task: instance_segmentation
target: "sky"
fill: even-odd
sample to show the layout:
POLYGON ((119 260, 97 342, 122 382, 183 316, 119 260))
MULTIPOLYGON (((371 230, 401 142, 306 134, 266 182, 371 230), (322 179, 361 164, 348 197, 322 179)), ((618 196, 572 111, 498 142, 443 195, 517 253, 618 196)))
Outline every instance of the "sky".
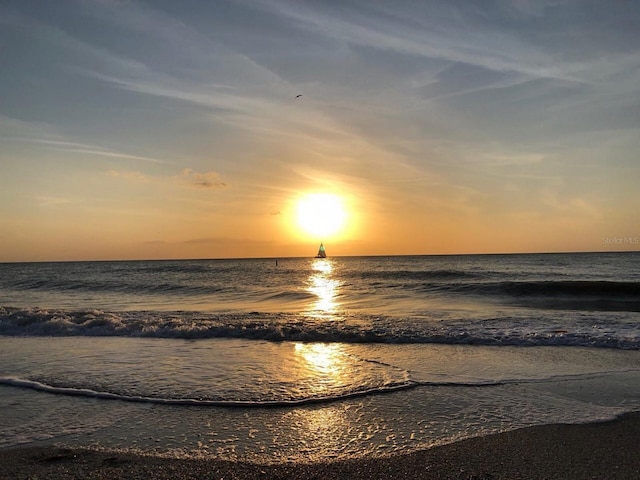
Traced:
POLYGON ((322 240, 329 255, 369 255, 640 250, 640 2, 595 0, 377 1, 232 0, 194 1, 63 0, 59 1, 4 0, 0 4, 0 261, 20 261, 313 256, 322 240), (345 226, 325 239, 303 230, 296 219, 297 199, 308 193, 337 195, 344 208, 345 226))

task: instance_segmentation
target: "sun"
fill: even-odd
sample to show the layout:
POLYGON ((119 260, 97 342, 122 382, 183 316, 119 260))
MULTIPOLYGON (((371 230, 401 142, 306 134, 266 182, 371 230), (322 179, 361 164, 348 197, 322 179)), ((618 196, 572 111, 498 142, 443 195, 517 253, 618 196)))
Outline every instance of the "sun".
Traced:
POLYGON ((329 238, 340 233, 346 223, 347 217, 347 211, 344 205, 344 201, 339 195, 327 193, 311 193, 301 196, 296 203, 296 221, 299 228, 305 233, 313 236, 320 240, 329 238))

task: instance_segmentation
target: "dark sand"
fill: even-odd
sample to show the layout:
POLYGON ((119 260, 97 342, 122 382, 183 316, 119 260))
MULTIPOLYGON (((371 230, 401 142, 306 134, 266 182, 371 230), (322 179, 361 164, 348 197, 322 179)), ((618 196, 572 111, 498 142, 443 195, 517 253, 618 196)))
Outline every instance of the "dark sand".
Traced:
POLYGON ((248 480, 257 479, 299 479, 303 480, 352 479, 376 480, 405 479, 505 480, 533 479, 558 480, 640 480, 640 413, 633 413, 611 422, 583 425, 555 425, 526 428, 506 433, 471 439, 406 455, 387 458, 343 461, 326 463, 262 465, 212 460, 183 460, 92 451, 44 448, 20 448, 0 450, 0 479, 176 479, 248 480))

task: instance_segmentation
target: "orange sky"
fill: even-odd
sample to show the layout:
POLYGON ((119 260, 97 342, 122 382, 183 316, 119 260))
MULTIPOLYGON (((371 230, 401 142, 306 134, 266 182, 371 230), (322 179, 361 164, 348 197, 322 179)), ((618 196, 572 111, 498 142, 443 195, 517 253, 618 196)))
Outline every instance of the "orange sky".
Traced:
POLYGON ((0 89, 0 261, 309 256, 323 240, 330 255, 359 255, 640 250, 640 166, 637 153, 640 149, 640 32, 630 26, 640 19, 640 5, 508 1, 479 10, 439 2, 399 3, 392 8, 365 3, 324 2, 316 6, 275 0, 267 3, 225 2, 225 9, 204 3, 183 12, 174 2, 93 2, 39 6, 26 2, 0 6, 0 37, 4 56, 0 89), (296 218, 296 199, 309 192, 339 194, 346 210, 345 227, 330 236, 305 233, 296 218))

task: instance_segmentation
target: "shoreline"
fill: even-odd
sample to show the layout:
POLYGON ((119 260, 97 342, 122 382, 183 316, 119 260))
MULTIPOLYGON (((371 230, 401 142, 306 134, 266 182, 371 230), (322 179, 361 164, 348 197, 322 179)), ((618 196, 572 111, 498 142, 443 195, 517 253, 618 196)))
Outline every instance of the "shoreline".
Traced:
POLYGON ((48 479, 52 480, 81 479, 142 479, 169 480, 222 479, 226 480, 281 479, 301 479, 308 480, 343 479, 390 480, 399 479, 434 480, 582 480, 593 479, 622 480, 640 480, 640 412, 625 414, 614 420, 600 423, 532 426, 508 432, 467 439, 450 444, 397 456, 309 463, 260 464, 212 459, 178 459, 99 450, 20 446, 0 449, 0 479, 48 479))

